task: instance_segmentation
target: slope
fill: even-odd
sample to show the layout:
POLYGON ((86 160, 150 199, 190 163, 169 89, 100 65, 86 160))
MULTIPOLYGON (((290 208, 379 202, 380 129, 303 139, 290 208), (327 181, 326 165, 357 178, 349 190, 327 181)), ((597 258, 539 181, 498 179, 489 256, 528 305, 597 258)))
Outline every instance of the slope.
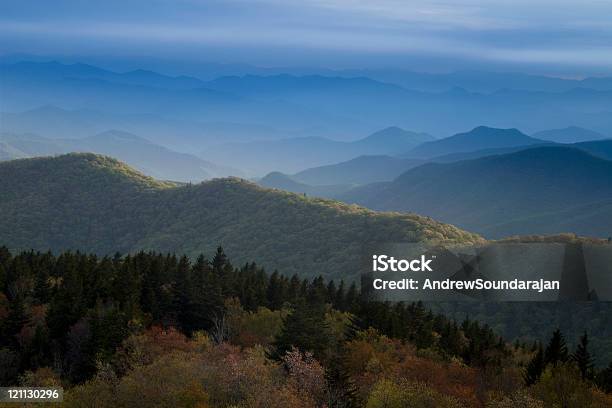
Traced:
POLYGON ((446 164, 428 164, 409 170, 392 182, 367 185, 349 192, 341 197, 344 201, 353 202, 380 210, 411 211, 430 216, 483 234, 488 237, 496 238, 511 234, 534 234, 572 232, 583 235, 608 236, 604 231, 612 231, 612 219, 609 202, 612 197, 612 162, 591 155, 576 148, 551 146, 533 148, 514 153, 446 164), (565 219, 559 214, 573 213, 572 219, 565 219))
POLYGON ((347 184, 311 185, 299 182, 290 176, 279 172, 272 172, 259 180, 258 184, 264 187, 273 188, 310 196, 321 197, 334 197, 351 189, 353 185, 347 184))
POLYGON ((61 154, 71 152, 89 152, 107 155, 118 158, 148 175, 156 178, 184 182, 197 182, 214 177, 233 175, 242 175, 238 170, 220 166, 189 154, 176 152, 137 136, 123 131, 114 130, 79 139, 51 139, 32 134, 22 134, 0 133, 0 141, 22 152, 22 155, 13 157, 34 157, 61 154))
POLYGON ((298 273, 303 276, 354 277, 364 252, 364 246, 377 242, 432 240, 450 242, 471 242, 481 240, 478 236, 426 218, 407 214, 381 213, 328 200, 308 198, 295 194, 266 189, 240 179, 218 179, 197 185, 178 185, 155 181, 110 158, 89 154, 72 154, 51 158, 24 159, 0 163, 0 242, 11 248, 32 248, 46 250, 78 249, 102 254, 125 253, 140 250, 156 250, 184 252, 194 256, 201 252, 210 253, 220 243, 239 263, 256 260, 267 267, 288 274, 298 273))

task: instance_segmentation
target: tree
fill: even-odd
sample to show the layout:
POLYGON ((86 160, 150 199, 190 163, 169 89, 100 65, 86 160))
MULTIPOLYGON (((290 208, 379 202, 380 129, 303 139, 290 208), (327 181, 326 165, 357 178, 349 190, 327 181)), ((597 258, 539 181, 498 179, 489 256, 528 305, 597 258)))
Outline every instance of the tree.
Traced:
POLYGON ((535 384, 540 378, 544 370, 546 365, 544 359, 544 353, 541 344, 539 344, 536 353, 527 365, 524 377, 525 384, 528 386, 535 384))
POLYGON ((445 396, 423 383, 412 383, 402 379, 399 383, 386 379, 382 379, 375 384, 367 400, 366 408, 426 408, 430 407, 443 408, 458 408, 462 406, 457 400, 451 397, 445 396))
POLYGON ((579 369, 583 380, 592 379, 593 375, 594 362, 592 357, 588 349, 588 344, 589 342, 586 330, 582 336, 581 335, 580 342, 571 357, 571 360, 575 362, 579 369))
POLYGON ((220 245, 217 249, 212 261, 212 267, 218 272, 222 271, 227 261, 227 257, 222 247, 220 245))
POLYGON ((553 334, 545 351, 544 357, 546 365, 550 364, 554 366, 561 362, 566 362, 568 359, 568 351, 564 337, 559 329, 558 329, 553 332, 553 334))
POLYGON ((325 306, 321 304, 309 304, 303 300, 296 305, 294 309, 285 319, 283 323, 283 328, 280 334, 276 339, 274 343, 275 348, 274 357, 280 359, 289 351, 294 347, 303 352, 312 352, 317 360, 323 361, 327 356, 330 345, 331 333, 325 315, 325 306))
POLYGON ((579 371, 575 365, 570 363, 563 363, 559 362, 557 366, 550 366, 546 369, 539 382, 534 387, 534 394, 543 401, 545 407, 576 408, 590 407, 593 397, 590 386, 581 379, 579 371))

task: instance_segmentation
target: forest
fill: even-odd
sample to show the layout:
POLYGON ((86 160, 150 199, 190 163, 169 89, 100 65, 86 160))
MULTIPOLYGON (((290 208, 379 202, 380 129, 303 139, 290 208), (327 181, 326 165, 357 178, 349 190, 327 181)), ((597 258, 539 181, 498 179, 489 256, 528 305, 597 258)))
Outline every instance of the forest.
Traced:
POLYGON ((0 256, 0 385, 61 386, 65 389, 63 405, 70 407, 177 407, 604 407, 612 405, 612 364, 596 362, 591 351, 589 333, 568 340, 560 330, 553 331, 546 342, 508 342, 487 325, 468 318, 458 322, 431 311, 421 303, 375 303, 360 294, 357 284, 286 276, 251 263, 233 266, 221 246, 208 258, 202 255, 193 260, 170 253, 144 252, 103 257, 79 252, 13 252, 2 246, 0 256))

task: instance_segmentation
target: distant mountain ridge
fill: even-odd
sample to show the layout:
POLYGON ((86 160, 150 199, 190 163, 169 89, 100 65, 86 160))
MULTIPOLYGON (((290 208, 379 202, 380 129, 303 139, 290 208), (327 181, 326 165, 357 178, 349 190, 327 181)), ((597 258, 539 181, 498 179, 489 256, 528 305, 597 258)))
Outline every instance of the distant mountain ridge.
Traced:
POLYGON ((609 203, 612 198, 612 161, 596 157, 575 147, 557 146, 544 146, 524 149, 518 152, 444 164, 430 163, 408 170, 392 182, 376 183, 352 190, 339 197, 344 201, 357 203, 377 210, 414 212, 436 218, 482 234, 489 238, 523 234, 547 234, 570 232, 590 236, 607 237, 612 235, 612 216, 609 203))
MULTIPOLYGON (((224 162, 239 162, 246 169, 255 174, 266 174, 272 171, 280 171, 286 173, 297 172, 307 168, 336 163, 364 155, 396 155, 409 150, 425 141, 434 140, 432 136, 422 133, 411 132, 397 127, 389 127, 356 141, 340 141, 323 138, 295 138, 220 145, 215 148, 215 156, 224 162)), ((331 184, 346 184, 332 182, 331 184)))
POLYGON ((334 164, 306 169, 291 176, 291 178, 299 182, 312 185, 343 184, 355 184, 359 185, 382 181, 390 181, 408 169, 424 163, 424 160, 412 159, 404 159, 386 155, 363 155, 347 161, 334 164))
MULTIPOLYGON (((448 138, 435 140, 431 143, 425 142, 414 149, 397 157, 385 155, 364 155, 344 162, 311 168, 286 176, 295 182, 303 183, 302 190, 308 187, 321 186, 332 184, 350 184, 359 185, 392 180, 404 172, 429 161, 437 163, 448 163, 463 160, 469 160, 488 156, 511 153, 535 147, 562 145, 554 142, 532 138, 515 129, 499 129, 482 126, 476 128, 469 132, 456 134, 448 138), (434 155, 426 158, 413 158, 424 150, 423 156, 434 155), (482 148, 482 146, 501 146, 512 147, 482 148), (441 152, 446 154, 436 155, 441 152)), ((569 128, 562 131, 571 133, 576 138, 580 138, 574 133, 578 131, 584 138, 592 136, 597 140, 586 142, 575 143, 568 145, 588 152, 596 156, 608 159, 612 158, 612 139, 600 139, 604 136, 585 129, 569 128)), ((282 188, 279 184, 273 187, 282 188)))
POLYGON ((543 143, 543 141, 526 135, 521 132, 517 129, 501 129, 484 126, 478 126, 470 131, 463 133, 459 133, 449 137, 425 143, 417 147, 403 155, 404 157, 425 158, 430 158, 443 155, 487 149, 522 146, 543 143))
POLYGON ((42 105, 52 105, 72 110, 93 110, 116 114, 161 116, 178 121, 217 122, 263 126, 286 131, 285 138, 298 133, 307 136, 323 136, 340 140, 347 140, 392 124, 405 128, 418 129, 437 136, 476 126, 486 120, 488 125, 503 128, 513 126, 532 132, 542 129, 579 126, 607 134, 612 131, 611 123, 612 89, 607 87, 607 79, 592 79, 593 88, 586 87, 582 81, 564 81, 558 90, 559 80, 536 78, 535 83, 554 82, 554 86, 526 86, 533 78, 481 74, 483 82, 500 83, 500 86, 478 87, 477 75, 473 74, 448 80, 441 90, 410 89, 409 84, 399 85, 372 72, 372 76, 327 71, 323 73, 289 73, 268 75, 257 69, 258 75, 231 76, 201 82, 192 78, 174 77, 139 70, 129 73, 116 73, 85 65, 72 64, 25 62, 17 64, 0 64, 3 86, 3 110, 10 112, 24 111, 42 105))
POLYGON ((574 143, 605 139, 608 138, 600 133, 579 127, 575 126, 570 126, 562 129, 554 129, 542 131, 533 134, 532 137, 543 140, 559 143, 574 143))

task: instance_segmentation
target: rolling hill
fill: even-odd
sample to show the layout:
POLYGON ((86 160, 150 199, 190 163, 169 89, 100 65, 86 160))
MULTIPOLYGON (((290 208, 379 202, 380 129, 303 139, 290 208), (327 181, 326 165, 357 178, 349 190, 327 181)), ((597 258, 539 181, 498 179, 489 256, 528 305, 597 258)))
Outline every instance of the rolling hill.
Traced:
POLYGON ((344 201, 357 203, 374 209, 393 211, 410 211, 436 218, 482 234, 489 238, 498 238, 509 235, 522 234, 547 234, 570 232, 588 236, 607 237, 612 235, 612 216, 610 204, 612 197, 612 161, 605 160, 573 147, 546 146, 528 149, 513 153, 445 164, 429 163, 407 171, 392 182, 373 184, 352 190, 340 197, 344 201))
POLYGON ((483 126, 479 126, 468 132, 456 134, 446 138, 424 143, 406 153, 403 157, 410 157, 424 159, 451 154, 489 149, 515 147, 543 143, 543 141, 526 135, 516 129, 500 129, 483 126))
POLYGON ((460 153, 455 153, 432 158, 431 161, 439 163, 447 163, 465 160, 470 160, 488 156, 507 154, 538 147, 563 146, 577 148, 598 157, 608 160, 612 160, 612 139, 597 140, 567 144, 563 144, 551 142, 546 142, 524 146, 509 147, 505 148, 487 149, 473 151, 460 153))
POLYGON ((416 215, 377 212, 333 201, 305 197, 295 194, 267 189, 237 178, 217 179, 196 185, 179 185, 152 179, 111 158, 90 154, 71 154, 56 157, 15 160, 0 163, 0 242, 12 249, 26 248, 59 250, 76 249, 104 254, 124 253, 143 250, 177 251, 195 256, 201 252, 209 253, 221 244, 238 263, 256 260, 270 269, 276 269, 285 274, 297 273, 303 276, 323 275, 331 278, 354 277, 366 244, 392 241, 411 242, 416 241, 473 242, 482 240, 477 235, 416 215))
POLYGON ((126 132, 111 130, 80 139, 51 139, 32 134, 18 134, 0 133, 0 141, 21 154, 15 154, 5 159, 54 155, 72 152, 91 152, 116 157, 150 176, 161 179, 185 182, 197 182, 215 177, 242 174, 237 170, 220 166, 189 154, 176 152, 153 143, 145 139, 126 132))

